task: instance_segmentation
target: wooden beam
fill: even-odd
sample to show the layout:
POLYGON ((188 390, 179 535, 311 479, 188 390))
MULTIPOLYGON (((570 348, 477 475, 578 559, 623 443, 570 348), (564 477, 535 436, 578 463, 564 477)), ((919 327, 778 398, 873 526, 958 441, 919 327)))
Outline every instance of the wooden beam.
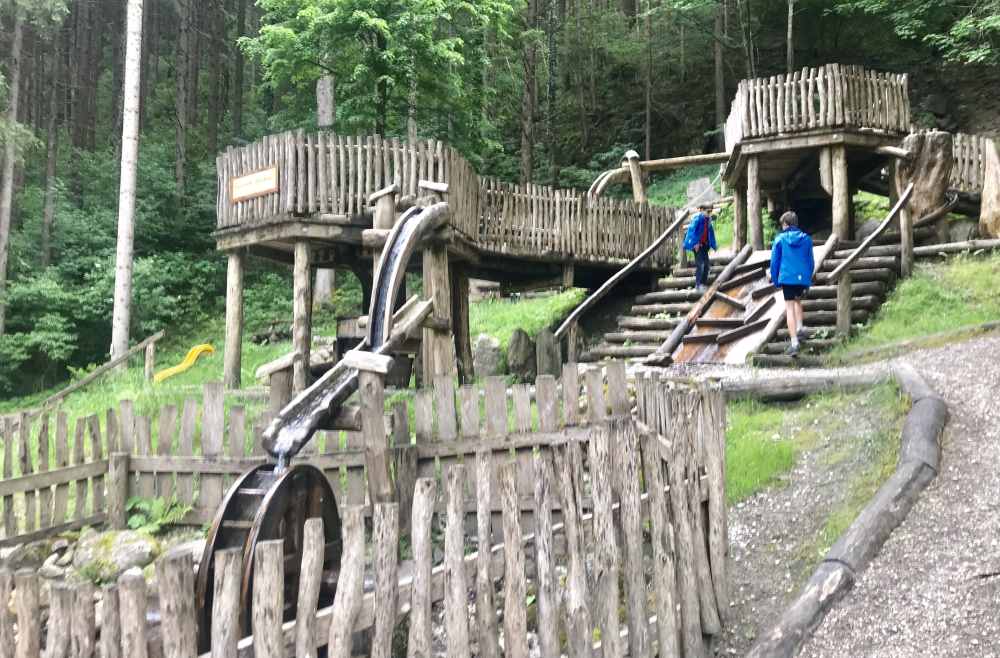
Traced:
POLYGON ((875 149, 877 154, 892 157, 898 159, 911 159, 914 155, 909 151, 900 147, 888 146, 880 146, 875 149))
POLYGON ((244 254, 239 251, 231 251, 228 256, 226 311, 226 329, 224 355, 224 384, 227 389, 241 389, 242 347, 244 324, 244 254))
POLYGON ((392 366, 393 359, 389 356, 358 350, 350 350, 343 356, 343 362, 345 366, 356 369, 360 371, 369 372, 383 375, 387 375, 392 366))
POLYGON ((638 153, 633 150, 629 150, 625 155, 624 161, 629 171, 633 194, 633 200, 638 203, 645 203, 647 200, 645 186, 643 180, 643 172, 640 166, 638 153))
POLYGON ((312 303, 310 255, 309 243, 304 240, 295 243, 295 262, 293 278, 294 291, 293 306, 293 348, 298 358, 293 363, 293 392, 299 393, 309 386, 309 367, 312 336, 311 331, 311 313, 312 303))
POLYGON ((841 240, 852 240, 850 225, 850 193, 846 147, 842 145, 832 146, 831 162, 833 181, 833 207, 832 232, 841 240))
POLYGON ((629 154, 635 154, 635 161, 641 173, 649 173, 667 171, 684 167, 728 162, 732 154, 728 152, 669 158, 645 161, 638 161, 638 154, 631 150, 626 156, 622 167, 604 172, 597 177, 588 191, 588 196, 599 197, 611 183, 623 183, 632 181, 635 192, 635 174, 633 170, 633 161, 628 158, 629 154))

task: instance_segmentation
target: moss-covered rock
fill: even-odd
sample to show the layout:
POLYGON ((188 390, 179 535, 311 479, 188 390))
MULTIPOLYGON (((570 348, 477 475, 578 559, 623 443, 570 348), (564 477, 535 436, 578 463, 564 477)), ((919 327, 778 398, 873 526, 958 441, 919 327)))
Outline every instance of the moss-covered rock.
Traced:
POLYGON ((133 531, 108 531, 100 533, 89 533, 81 538, 74 553, 73 566, 80 576, 95 583, 110 582, 129 569, 134 567, 143 568, 152 563, 161 552, 160 543, 154 538, 146 534, 133 531))

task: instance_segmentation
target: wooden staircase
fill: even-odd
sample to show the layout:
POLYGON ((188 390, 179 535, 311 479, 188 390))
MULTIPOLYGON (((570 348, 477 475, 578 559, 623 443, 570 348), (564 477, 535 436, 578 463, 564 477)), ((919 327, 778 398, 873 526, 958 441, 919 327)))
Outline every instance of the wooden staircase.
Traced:
MULTIPOLYGON (((764 330, 770 319, 780 312, 777 289, 766 281, 767 255, 758 251, 752 258, 735 270, 731 278, 723 284, 704 314, 698 318, 673 354, 675 363, 704 363, 725 361, 727 351, 733 349, 729 362, 742 361, 742 353, 730 345, 764 330)), ((694 268, 685 267, 658 281, 656 290, 634 297, 628 314, 617 317, 617 328, 603 336, 603 340, 582 355, 581 361, 595 361, 607 358, 644 358, 655 352, 703 296, 694 287, 694 268)), ((754 363, 767 366, 810 365, 819 361, 816 354, 831 348, 838 342, 835 332, 836 326, 837 285, 828 281, 829 276, 851 253, 858 243, 844 242, 821 263, 812 287, 802 301, 807 338, 802 344, 800 356, 792 358, 784 354, 790 340, 783 323, 770 341, 755 350, 754 363)), ((851 265, 852 324, 865 323, 880 307, 895 284, 899 271, 899 259, 890 247, 874 247, 851 265)), ((735 256, 712 258, 710 285, 735 256)), ((887 234, 877 241, 887 245, 898 244, 898 236, 887 234)), ((918 241, 933 240, 932 232, 919 232, 918 241)))

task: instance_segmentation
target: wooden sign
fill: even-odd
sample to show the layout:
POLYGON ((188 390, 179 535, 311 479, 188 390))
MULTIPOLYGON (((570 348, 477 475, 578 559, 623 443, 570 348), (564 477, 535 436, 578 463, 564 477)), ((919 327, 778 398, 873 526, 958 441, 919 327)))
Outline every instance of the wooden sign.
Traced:
POLYGON ((279 188, 278 167, 272 167, 241 176, 231 180, 230 189, 230 200, 233 204, 277 192, 279 188))

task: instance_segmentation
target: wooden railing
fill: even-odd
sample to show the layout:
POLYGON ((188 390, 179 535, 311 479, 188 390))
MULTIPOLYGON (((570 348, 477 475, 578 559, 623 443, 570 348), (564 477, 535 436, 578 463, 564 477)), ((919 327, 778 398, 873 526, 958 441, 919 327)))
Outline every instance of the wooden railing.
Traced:
POLYGON ((953 148, 954 162, 951 177, 950 189, 963 193, 978 194, 982 192, 985 179, 985 163, 984 156, 986 149, 994 147, 986 136, 957 133, 953 135, 953 148))
POLYGON ((910 111, 907 75, 882 73, 851 65, 829 64, 818 68, 805 68, 792 74, 745 80, 740 83, 726 126, 727 151, 744 139, 772 136, 828 128, 870 129, 896 134, 908 134, 910 126, 910 111))
MULTIPOLYGON (((514 185, 479 176, 461 155, 440 141, 422 140, 415 145, 379 137, 345 137, 327 133, 311 134, 300 131, 266 137, 250 146, 229 149, 217 159, 219 192, 217 230, 223 230, 290 221, 303 217, 314 221, 349 222, 351 217, 365 213, 369 195, 391 184, 399 184, 402 195, 418 195, 420 180, 447 183, 453 228, 484 251, 516 257, 618 263, 626 262, 642 251, 671 222, 672 210, 624 201, 587 199, 582 192, 534 185, 514 185), (261 177, 244 195, 242 185, 252 173, 261 177)), ((652 257, 652 266, 662 267, 671 261, 669 245, 652 257)))

